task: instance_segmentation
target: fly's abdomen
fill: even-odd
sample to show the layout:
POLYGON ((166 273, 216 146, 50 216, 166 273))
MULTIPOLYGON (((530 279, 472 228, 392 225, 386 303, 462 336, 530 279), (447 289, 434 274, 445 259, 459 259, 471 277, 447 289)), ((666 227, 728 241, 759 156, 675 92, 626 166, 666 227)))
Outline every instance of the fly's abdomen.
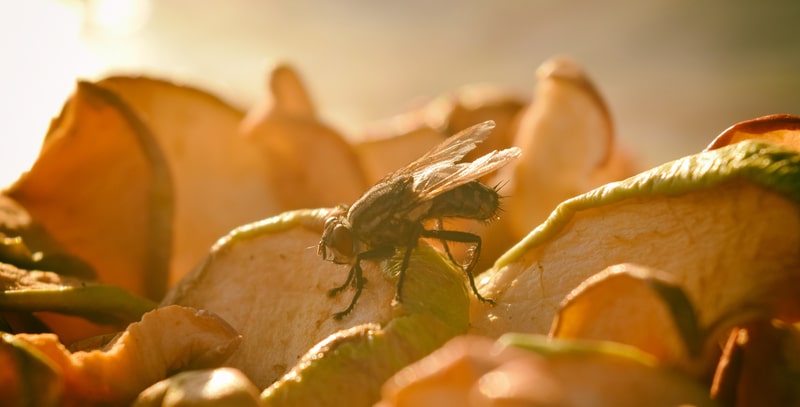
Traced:
POLYGON ((477 181, 472 181, 435 197, 432 201, 431 207, 426 217, 429 218, 461 218, 481 220, 490 220, 495 217, 499 208, 500 196, 496 190, 477 181))

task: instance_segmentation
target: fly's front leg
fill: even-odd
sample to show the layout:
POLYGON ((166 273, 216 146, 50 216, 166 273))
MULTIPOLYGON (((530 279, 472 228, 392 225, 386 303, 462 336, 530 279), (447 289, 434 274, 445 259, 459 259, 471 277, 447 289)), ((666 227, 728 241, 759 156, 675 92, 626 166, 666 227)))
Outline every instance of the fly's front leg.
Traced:
MULTIPOLYGON (((422 230, 421 236, 438 239, 444 242, 445 241, 473 244, 473 249, 468 264, 459 266, 464 270, 467 275, 471 289, 476 297, 480 300, 495 305, 494 300, 483 297, 478 291, 475 283, 474 276, 472 272, 479 258, 481 249, 482 241, 480 236, 467 232, 444 230, 422 230)), ((450 255, 450 260, 457 264, 454 260, 450 255)))
POLYGON ((346 309, 342 311, 334 313, 334 318, 340 320, 351 312, 354 308, 357 301, 360 296, 366 281, 363 277, 363 272, 360 263, 360 258, 357 258, 355 263, 351 269, 346 281, 343 285, 330 290, 329 295, 334 295, 342 290, 353 281, 356 290, 352 298, 350 303, 346 309))
POLYGON ((356 269, 360 270, 360 266, 357 259, 356 264, 351 267, 349 272, 347 278, 343 284, 339 286, 333 288, 328 291, 328 296, 333 297, 337 295, 351 284, 356 273, 356 269))
POLYGON ((333 314, 335 319, 340 320, 351 312, 354 308, 360 296, 367 281, 363 276, 363 271, 360 264, 361 260, 377 259, 386 257, 395 250, 391 247, 385 247, 363 252, 358 254, 345 282, 341 285, 328 291, 329 296, 334 296, 343 290, 350 284, 355 288, 355 292, 348 307, 344 310, 333 314))

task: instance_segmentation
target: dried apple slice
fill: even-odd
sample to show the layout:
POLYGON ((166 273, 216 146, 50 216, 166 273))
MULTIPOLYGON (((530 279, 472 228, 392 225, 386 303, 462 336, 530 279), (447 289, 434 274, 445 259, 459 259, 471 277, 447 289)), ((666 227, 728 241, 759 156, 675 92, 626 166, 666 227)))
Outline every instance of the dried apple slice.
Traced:
MULTIPOLYGON (((49 281, 58 281, 63 277, 80 284, 97 284, 95 271, 84 261, 64 252, 64 248, 39 224, 34 221, 26 210, 7 196, 0 195, 0 286, 3 290, 16 289, 15 295, 31 287, 25 277, 19 277, 31 270, 45 270, 58 273, 49 273, 53 277, 49 281)), ((8 332, 56 332, 66 344, 89 336, 98 335, 118 330, 120 326, 95 324, 83 319, 60 314, 49 313, 42 310, 68 307, 67 298, 58 290, 37 291, 33 302, 39 305, 28 304, 29 312, 16 308, 17 304, 6 296, 3 297, 2 318, 9 325, 8 332)), ((126 292, 121 297, 123 303, 133 297, 126 292)), ((103 314, 103 310, 93 309, 94 314, 103 314)), ((117 286, 112 288, 108 293, 119 291, 117 286)), ((117 322, 128 323, 129 319, 117 322)), ((138 321, 140 314, 135 316, 138 321)))
POLYGON ((378 400, 381 385, 395 372, 433 351, 455 335, 465 331, 466 326, 456 329, 435 316, 423 313, 414 315, 397 317, 382 327, 378 324, 365 324, 338 331, 311 348, 299 361, 292 370, 262 392, 261 398, 262 404, 271 407, 304 405, 327 406, 371 406, 378 400))
MULTIPOLYGON (((699 326, 693 306, 680 287, 672 282, 672 276, 644 267, 631 264, 623 264, 610 267, 590 277, 569 293, 561 304, 549 333, 551 337, 559 338, 605 340, 634 346, 654 356, 664 365, 675 366, 696 375, 703 373, 706 366, 710 366, 716 353, 710 351, 703 354, 704 349, 714 344, 705 342, 705 333, 699 326)), ((720 319, 728 316, 720 315, 720 319)))
POLYGON ((800 403, 800 342, 800 327, 796 324, 790 324, 777 320, 762 320, 748 322, 732 331, 726 344, 711 389, 711 395, 723 405, 732 405, 743 407, 771 405, 776 406, 788 406, 800 403))
POLYGON ((265 173, 267 164, 254 143, 239 134, 239 126, 244 116, 242 112, 216 97, 202 90, 153 78, 116 76, 101 80, 98 85, 112 90, 136 110, 151 129, 165 156, 172 175, 175 192, 174 239, 170 270, 170 285, 175 283, 201 261, 216 240, 237 226, 279 213, 278 205, 272 196, 265 173))
POLYGON ((503 405, 570 406, 591 405, 636 406, 677 406, 682 405, 705 406, 714 405, 700 385, 668 369, 657 365, 650 356, 631 347, 609 342, 550 340, 542 336, 508 335, 495 342, 485 337, 469 336, 455 338, 427 357, 403 369, 386 382, 382 391, 383 398, 375 407, 418 407, 447 405, 492 406, 503 405))
POLYGON ((773 115, 765 116, 735 124, 724 131, 712 141, 712 143, 705 150, 711 150, 739 142, 743 140, 754 139, 762 140, 776 143, 797 149, 800 149, 800 116, 796 116, 787 114, 777 114, 773 115))
POLYGON ((578 64, 568 57, 558 56, 544 62, 537 70, 538 81, 531 104, 521 113, 514 142, 524 152, 516 164, 498 172, 498 179, 512 179, 506 194, 511 197, 507 203, 505 216, 509 230, 516 239, 520 239, 544 220, 559 203, 605 183, 625 178, 636 173, 630 157, 616 145, 611 117, 607 107, 599 93, 578 64))
POLYGON ((182 406, 205 407, 233 406, 238 407, 259 407, 259 391, 239 370, 224 367, 210 370, 196 370, 183 372, 154 384, 139 394, 132 407, 177 407, 182 406))
POLYGON ((139 320, 144 313, 154 308, 156 304, 151 301, 131 294, 118 286, 99 284, 72 277, 64 276, 51 272, 22 270, 11 265, 0 263, 0 311, 35 312, 48 311, 83 317, 99 324, 112 325, 118 329, 131 322, 139 320))
POLYGON ((316 114, 310 98, 298 75, 291 67, 285 65, 274 68, 269 82, 270 104, 252 110, 242 125, 243 134, 260 152, 266 165, 266 177, 281 211, 304 208, 329 207, 353 201, 367 188, 365 177, 352 148, 342 136, 321 121, 316 114))
POLYGON ((151 311, 142 317, 141 322, 133 323, 102 350, 69 352, 53 334, 16 334, 15 339, 26 342, 50 359, 59 368, 64 389, 62 405, 127 405, 135 399, 139 392, 173 372, 189 368, 214 367, 224 361, 238 345, 240 338, 237 332, 221 319, 207 312, 176 306, 172 306, 151 311))
POLYGON ((157 299, 165 293, 172 236, 172 184, 167 164, 151 132, 116 94, 87 82, 80 82, 75 93, 51 128, 39 156, 31 169, 9 188, 7 194, 22 206, 65 250, 90 264, 102 282, 121 286, 137 294, 157 299))
POLYGON ((550 218, 499 259, 481 282, 481 294, 499 302, 494 308, 474 304, 471 320, 474 332, 494 336, 510 331, 547 333, 561 300, 588 277, 613 264, 635 263, 669 273, 694 304, 701 329, 708 329, 722 315, 733 313, 743 316, 762 313, 792 320, 800 317, 800 288, 796 283, 800 266, 800 188, 800 153, 777 145, 754 141, 744 141, 737 144, 687 157, 658 167, 622 182, 610 184, 565 202, 556 209, 550 218))
POLYGON ((282 406, 292 400, 303 405, 337 405, 345 397, 374 402, 380 384, 400 367, 427 354, 453 336, 467 330, 468 298, 464 275, 438 253, 423 243, 413 252, 403 288, 403 302, 393 305, 396 288, 396 271, 402 258, 393 258, 382 262, 362 261, 364 276, 368 281, 353 312, 340 321, 333 318, 333 313, 346 309, 354 292, 348 289, 331 298, 327 292, 345 281, 349 266, 334 264, 319 257, 316 251, 326 210, 290 212, 236 229, 216 245, 204 264, 189 275, 166 296, 165 302, 207 309, 220 315, 243 335, 243 343, 227 364, 241 370, 258 386, 263 388, 284 377, 263 395, 265 403, 282 406), (354 389, 346 395, 332 389, 354 389), (355 391, 353 382, 361 383, 355 391))
POLYGON ((42 270, 55 271, 62 275, 66 275, 88 279, 95 279, 96 275, 93 269, 83 261, 63 251, 64 250, 42 226, 34 221, 26 210, 7 196, 0 195, 0 263, 5 263, 30 270, 42 270))
POLYGON ((26 407, 30 406, 53 407, 61 405, 59 401, 63 392, 63 384, 60 380, 60 369, 44 355, 26 342, 19 340, 13 335, 0 332, 0 405, 8 407, 26 407))
POLYGON ((514 139, 517 129, 518 114, 526 107, 526 100, 511 93, 492 86, 475 84, 458 89, 448 97, 452 106, 446 118, 446 126, 443 131, 446 134, 454 134, 473 125, 489 120, 495 121, 495 126, 490 137, 465 156, 465 161, 471 161, 492 151, 508 148, 514 145, 514 139))
POLYGON ((473 125, 491 120, 495 122, 495 126, 490 137, 466 155, 465 160, 470 161, 491 151, 511 147, 515 126, 515 117, 524 104, 522 99, 489 85, 477 84, 463 87, 434 99, 419 109, 396 115, 373 124, 362 133, 354 147, 367 176, 367 182, 372 185, 388 174, 416 159, 444 140, 446 134, 454 134, 473 125))

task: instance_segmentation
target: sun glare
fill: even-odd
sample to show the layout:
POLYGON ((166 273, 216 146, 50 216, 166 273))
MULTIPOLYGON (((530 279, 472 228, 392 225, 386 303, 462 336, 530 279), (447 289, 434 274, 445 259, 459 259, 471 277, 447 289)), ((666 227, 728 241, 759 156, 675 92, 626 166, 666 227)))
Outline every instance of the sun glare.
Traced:
POLYGON ((33 163, 51 118, 58 113, 63 102, 73 87, 76 76, 85 70, 91 62, 79 41, 81 14, 79 7, 73 4, 52 1, 35 0, 9 3, 0 10, 0 32, 3 38, 0 42, 0 51, 4 58, 0 79, 4 93, 0 101, 0 187, 7 185, 14 180, 33 163))
POLYGON ((150 14, 150 1, 112 0, 66 1, 44 0, 29 0, 0 6, 0 55, 4 56, 0 71, 0 85, 4 91, 0 101, 0 189, 10 184, 33 164, 51 120, 57 114, 74 88, 76 80, 83 78, 93 78, 108 68, 110 56, 92 48, 92 41, 101 38, 128 36, 137 32, 145 23, 150 14))
POLYGON ((91 0, 86 3, 86 23, 100 29, 107 35, 115 35, 119 36, 132 34, 138 31, 146 22, 149 16, 151 7, 149 1, 143 0, 136 1, 130 0, 91 0))

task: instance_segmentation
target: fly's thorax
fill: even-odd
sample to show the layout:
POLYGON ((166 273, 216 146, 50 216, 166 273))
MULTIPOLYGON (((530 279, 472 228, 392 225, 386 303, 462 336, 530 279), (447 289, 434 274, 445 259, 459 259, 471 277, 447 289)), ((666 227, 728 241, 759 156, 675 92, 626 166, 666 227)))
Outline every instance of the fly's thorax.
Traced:
POLYGON ((366 236, 378 230, 391 226, 397 216, 402 216, 410 209, 416 208, 419 203, 411 189, 412 179, 408 177, 401 177, 397 178, 386 178, 374 186, 349 208, 347 218, 356 234, 360 236, 366 236))
POLYGON ((461 218, 481 220, 491 220, 496 217, 500 203, 500 196, 496 189, 487 186, 477 181, 472 181, 444 193, 432 199, 432 205, 429 210, 427 218, 461 218))

